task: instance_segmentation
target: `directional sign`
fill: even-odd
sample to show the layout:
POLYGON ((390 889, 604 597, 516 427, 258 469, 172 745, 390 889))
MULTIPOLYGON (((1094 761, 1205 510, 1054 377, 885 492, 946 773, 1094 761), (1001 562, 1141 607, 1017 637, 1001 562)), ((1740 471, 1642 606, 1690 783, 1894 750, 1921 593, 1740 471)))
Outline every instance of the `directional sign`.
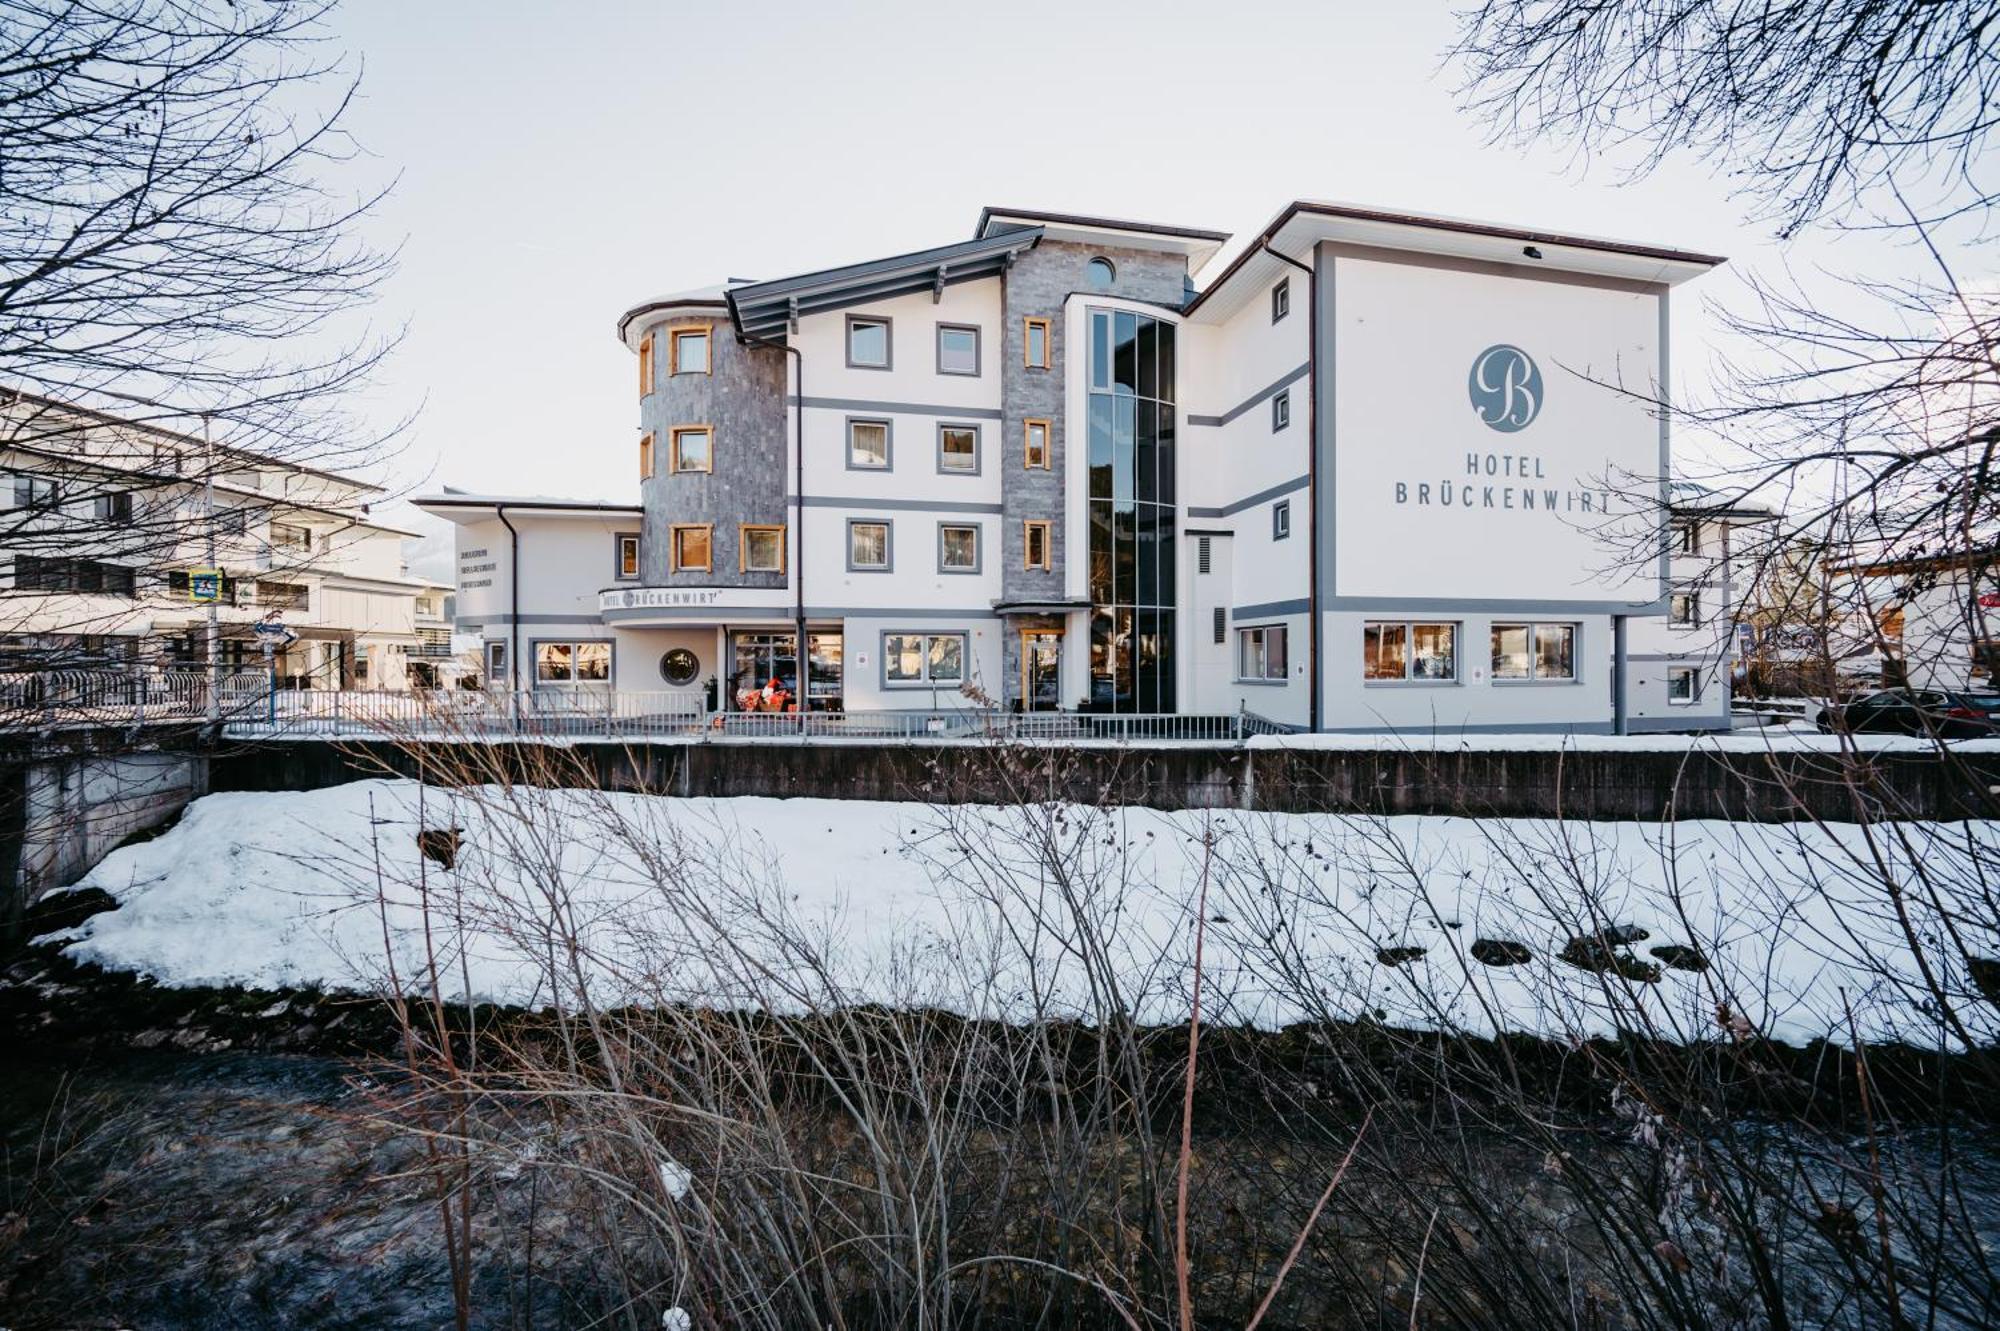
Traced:
POLYGON ((223 573, 218 569, 194 569, 189 572, 188 595, 190 602, 211 603, 221 600, 223 573))

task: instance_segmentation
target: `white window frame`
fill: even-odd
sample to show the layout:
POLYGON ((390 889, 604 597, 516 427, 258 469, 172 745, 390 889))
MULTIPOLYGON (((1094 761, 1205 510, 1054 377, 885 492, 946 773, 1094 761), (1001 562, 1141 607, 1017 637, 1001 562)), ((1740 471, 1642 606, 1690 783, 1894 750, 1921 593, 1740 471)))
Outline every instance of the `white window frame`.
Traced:
POLYGON ((537 689, 610 689, 615 671, 615 645, 611 639, 551 639, 533 639, 530 644, 531 658, 534 664, 533 687, 537 689), (603 647, 605 671, 603 678, 586 680, 578 677, 578 668, 582 654, 578 649, 584 647, 603 647), (566 667, 569 672, 567 678, 543 677, 543 650, 550 647, 568 647, 570 651, 566 667))
POLYGON ((1365 687, 1410 687, 1457 686, 1463 678, 1464 626, 1462 621, 1442 620, 1366 620, 1362 626, 1362 679, 1365 687), (1414 674, 1417 657, 1415 648, 1416 632, 1420 628, 1445 628, 1451 631, 1452 648, 1451 673, 1445 677, 1414 674), (1397 629, 1401 631, 1403 644, 1403 674, 1399 677, 1370 677, 1367 672, 1367 633, 1371 630, 1397 629))
POLYGON ((1583 635, 1581 624, 1574 621, 1495 620, 1489 623, 1489 680, 1497 686, 1571 685, 1582 682, 1579 651, 1583 635), (1523 676, 1501 676, 1494 664, 1494 637, 1503 629, 1526 629, 1528 634, 1526 652, 1528 673, 1523 676), (1542 676, 1539 672, 1539 637, 1543 629, 1568 629, 1570 636, 1570 673, 1565 676, 1542 676))
POLYGON ((1669 666, 1666 670, 1666 684, 1667 702, 1672 706, 1694 706, 1700 704, 1702 691, 1700 668, 1693 666, 1669 666), (1678 678, 1688 680, 1688 692, 1686 697, 1675 697, 1675 683, 1678 678))
POLYGON ((1288 683, 1290 675, 1290 659, 1288 626, 1284 624, 1263 624, 1237 627, 1233 675, 1235 683, 1263 685, 1288 683), (1283 658, 1276 674, 1272 673, 1270 650, 1273 634, 1280 645, 1283 658), (1247 654, 1254 642, 1261 674, 1252 675, 1246 672, 1247 654))
POLYGON ((1682 584, 1671 589, 1669 594, 1668 625, 1672 631, 1691 631, 1699 629, 1702 624, 1701 595, 1699 586, 1691 584, 1682 584), (1679 604, 1684 600, 1688 609, 1688 615, 1683 619, 1679 613, 1679 604))
POLYGON ((942 632, 897 630, 884 630, 880 636, 880 652, 881 664, 879 684, 885 690, 910 689, 958 688, 966 682, 970 669, 970 634, 963 630, 942 632), (921 677, 913 679, 894 679, 890 677, 891 639, 911 639, 920 640, 921 677), (955 677, 932 677, 933 642, 944 639, 955 639, 959 645, 959 674, 955 677))

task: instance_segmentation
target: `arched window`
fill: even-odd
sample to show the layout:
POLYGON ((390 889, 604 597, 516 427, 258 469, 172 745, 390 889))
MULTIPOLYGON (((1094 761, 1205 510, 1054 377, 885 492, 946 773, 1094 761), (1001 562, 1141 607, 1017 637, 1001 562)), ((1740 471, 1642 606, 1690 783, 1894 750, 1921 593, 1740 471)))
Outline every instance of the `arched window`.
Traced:
POLYGON ((1085 273, 1086 282, 1094 290, 1109 290, 1115 279, 1115 268, 1108 259, 1098 256, 1090 259, 1086 264, 1085 273))

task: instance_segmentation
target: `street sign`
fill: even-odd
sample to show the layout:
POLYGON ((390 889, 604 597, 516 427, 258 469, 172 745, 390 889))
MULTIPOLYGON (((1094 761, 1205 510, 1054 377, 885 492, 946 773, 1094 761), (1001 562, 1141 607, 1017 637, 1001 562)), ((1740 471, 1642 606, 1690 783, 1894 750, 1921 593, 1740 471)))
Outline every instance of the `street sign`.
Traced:
POLYGON ((188 597, 191 602, 212 603, 220 601, 223 575, 220 569, 194 569, 189 572, 188 597))
POLYGON ((273 619, 263 619, 253 625, 253 630, 267 650, 281 649, 298 640, 298 634, 283 622, 273 619))

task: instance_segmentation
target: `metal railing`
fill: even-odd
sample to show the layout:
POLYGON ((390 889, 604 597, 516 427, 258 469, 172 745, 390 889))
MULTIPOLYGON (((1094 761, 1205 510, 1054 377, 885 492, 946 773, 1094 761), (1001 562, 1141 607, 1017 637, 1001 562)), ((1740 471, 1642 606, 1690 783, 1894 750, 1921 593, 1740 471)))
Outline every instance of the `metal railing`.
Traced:
MULTIPOLYGON (((200 669, 151 669, 83 668, 55 670, 0 672, 0 729, 45 730, 94 726, 199 722, 208 718, 212 682, 209 673, 200 669)), ((220 684, 217 713, 228 719, 265 704, 268 685, 265 674, 224 674, 220 684)))

